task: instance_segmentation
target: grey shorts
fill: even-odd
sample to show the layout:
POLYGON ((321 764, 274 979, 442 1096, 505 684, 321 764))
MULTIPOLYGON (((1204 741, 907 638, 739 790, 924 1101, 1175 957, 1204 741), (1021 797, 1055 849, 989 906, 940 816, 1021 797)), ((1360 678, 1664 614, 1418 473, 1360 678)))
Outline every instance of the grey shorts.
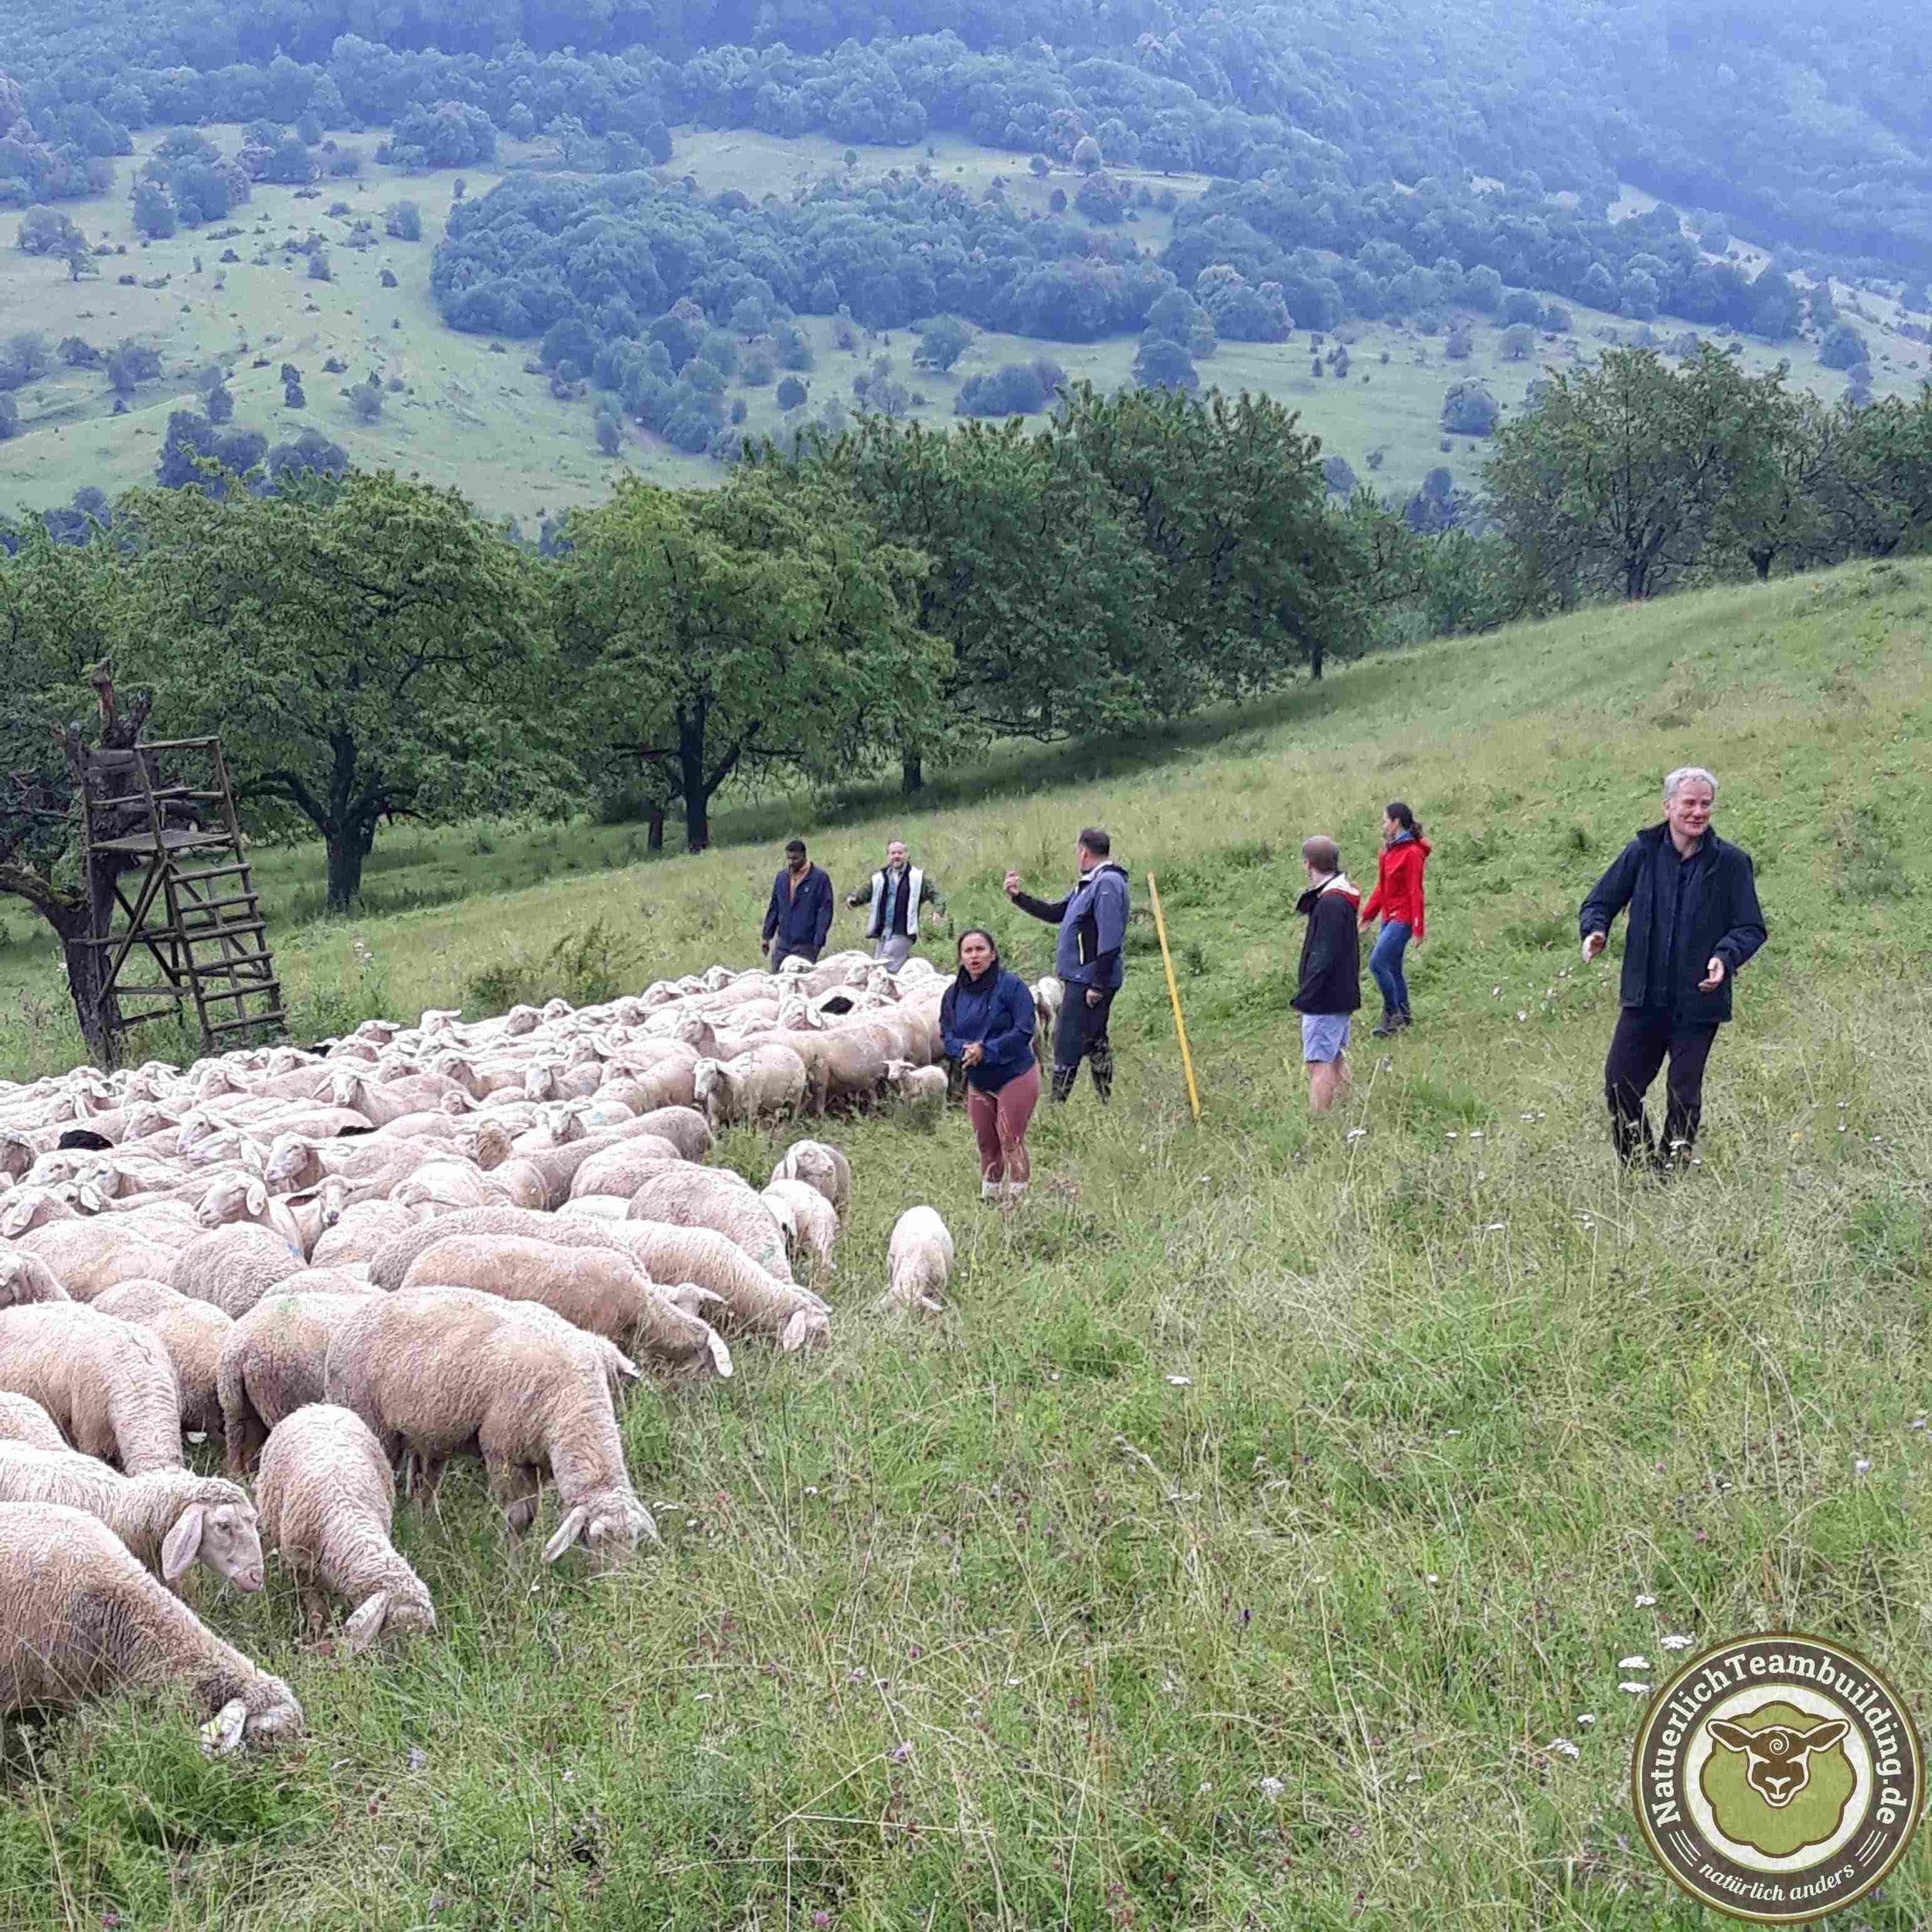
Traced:
POLYGON ((911 954, 913 941, 907 935, 889 935, 875 941, 872 956, 875 961, 885 963, 890 971, 896 974, 905 965, 911 954))
POLYGON ((1304 1015, 1301 1022, 1304 1063, 1310 1064, 1332 1063, 1342 1055, 1351 1038, 1352 1015, 1304 1015))

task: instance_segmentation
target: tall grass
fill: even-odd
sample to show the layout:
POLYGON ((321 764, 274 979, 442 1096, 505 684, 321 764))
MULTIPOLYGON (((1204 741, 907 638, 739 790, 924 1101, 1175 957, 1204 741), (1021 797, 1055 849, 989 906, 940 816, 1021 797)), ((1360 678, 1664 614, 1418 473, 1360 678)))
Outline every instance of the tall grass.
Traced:
MULTIPOLYGON (((8 1734, 0 1817, 0 1923, 267 1927, 1647 1927, 1696 1923, 1643 1852, 1628 1808, 1628 1745, 1666 1639, 1791 1624, 1837 1634, 1885 1663, 1928 1712, 1927 1228, 1932 1194, 1924 841, 1893 837, 1882 871, 1900 889, 1850 896, 1845 837, 1926 822, 1926 568, 1912 565, 1579 618, 1350 670, 1239 737, 1087 784, 831 830, 813 844, 842 884, 902 828, 964 920, 986 918, 1029 970, 1051 943, 998 896, 1008 862, 1051 884, 1080 823, 1106 822, 1134 873, 1161 872, 1209 1115, 1189 1124, 1149 930, 1134 923, 1117 1100, 1042 1114, 1032 1202, 1008 1221, 981 1210, 964 1124, 836 1124, 856 1176, 829 1347, 801 1359, 743 1347, 731 1383, 639 1396, 624 1423, 631 1464, 666 1546, 600 1578, 506 1543, 471 1471, 452 1475, 438 1518, 401 1514, 398 1536, 437 1594, 442 1632, 391 1656, 352 1661, 303 1638, 285 1580, 246 1604, 200 1593, 209 1617, 304 1697, 309 1738, 281 1760, 204 1767, 178 1713, 122 1702, 8 1734), (1614 971, 1576 961, 1574 903, 1624 837, 1655 815, 1658 775, 1694 757, 1720 773, 1719 825, 1756 854, 1772 935, 1713 1060, 1701 1167, 1669 1188, 1625 1182, 1610 1159, 1600 1088, 1614 971), (1408 798, 1433 838, 1430 937, 1413 963, 1417 1028, 1379 1055, 1364 1040, 1348 1116, 1309 1123, 1288 995, 1300 837, 1331 830, 1360 876, 1389 796, 1408 798), (871 1316, 893 1219, 920 1199, 944 1213, 961 1247, 950 1313, 913 1328, 871 1316)), ((459 1003, 466 983, 594 929, 635 935, 645 974, 750 957, 773 854, 738 849, 300 934, 286 952, 299 1001, 355 984, 359 940, 396 1009, 459 1003)), ((1868 1927, 1925 1922, 1924 1852, 1855 1914, 1868 1927)), ((762 1179, 777 1141, 741 1131, 720 1156, 762 1179)))

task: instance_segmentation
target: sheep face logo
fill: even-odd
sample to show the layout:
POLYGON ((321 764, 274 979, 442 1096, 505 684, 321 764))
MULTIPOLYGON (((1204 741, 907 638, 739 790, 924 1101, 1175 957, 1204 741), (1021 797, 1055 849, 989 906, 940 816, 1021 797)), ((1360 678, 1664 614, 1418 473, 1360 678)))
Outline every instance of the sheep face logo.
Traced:
POLYGON ((1817 1718, 1779 1697, 1748 1711, 1709 1721, 1706 1729, 1715 1747, 1703 1763, 1699 1784, 1717 1827, 1729 1840, 1774 1859, 1828 1842, 1840 1830, 1861 1782, 1845 1746, 1852 1726, 1845 1717, 1817 1718))
POLYGON ((1643 1721, 1633 1759, 1632 1801, 1647 1843, 1675 1882, 1704 1903, 1753 1923, 1795 1924, 1823 1917, 1871 1892, 1902 1859, 1919 1822, 1925 1773, 1915 1721, 1888 1680, 1855 1654, 1829 1641, 1793 1634, 1735 1638, 1696 1657, 1658 1691, 1643 1721))

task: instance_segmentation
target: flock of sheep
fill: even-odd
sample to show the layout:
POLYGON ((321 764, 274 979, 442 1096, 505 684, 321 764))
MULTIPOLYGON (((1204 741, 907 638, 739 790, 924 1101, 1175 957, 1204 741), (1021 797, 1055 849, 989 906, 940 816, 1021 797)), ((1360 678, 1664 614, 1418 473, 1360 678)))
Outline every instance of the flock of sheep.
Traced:
MULTIPOLYGON (((207 1713, 203 1747, 216 1752, 299 1733, 304 1717, 292 1690, 220 1639, 175 1592, 196 1563, 244 1593, 264 1587, 265 1546, 279 1551, 312 1618, 330 1595, 345 1604, 345 1648, 436 1624, 430 1593, 390 1540, 396 1479, 427 1503, 449 1458, 479 1457, 512 1531, 530 1529, 546 1481, 560 1509, 544 1560, 577 1547, 616 1563, 657 1532, 626 1471, 617 1417, 624 1388, 641 1378, 728 1376, 730 1335, 801 1348, 829 1329, 827 1283, 852 1184, 844 1155, 813 1139, 791 1145, 763 1190, 705 1161, 716 1128, 898 1094, 917 1105, 944 1104, 937 1030, 945 978, 918 960, 894 976, 852 954, 774 974, 719 968, 592 1009, 556 1002, 469 1025, 433 1011, 413 1026, 372 1021, 316 1052, 278 1046, 107 1075, 90 1068, 0 1091, 0 1712, 61 1704, 134 1685, 179 1685, 207 1713), (182 1445, 219 1437, 227 1477, 193 1474, 182 1445)), ((937 1308, 953 1264, 951 1236, 930 1206, 903 1214, 891 1235, 883 1307, 937 1308)))

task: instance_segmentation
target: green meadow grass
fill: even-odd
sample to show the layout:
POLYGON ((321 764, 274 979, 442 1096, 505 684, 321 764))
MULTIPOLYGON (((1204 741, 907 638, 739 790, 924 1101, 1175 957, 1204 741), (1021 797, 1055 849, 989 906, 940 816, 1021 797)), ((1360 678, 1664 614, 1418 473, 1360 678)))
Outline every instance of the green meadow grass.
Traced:
MULTIPOLYGON (((179 1710, 124 1702, 5 1732, 0 1923, 15 1927, 1684 1927, 1707 1921, 1669 1890, 1638 1839, 1628 1801, 1629 1743, 1672 1637, 1797 1626, 1850 1641, 1932 1710, 1927 1502, 1928 1128, 1927 632, 1932 566, 1910 563, 1602 612, 1359 664, 1249 717, 1146 747, 996 766, 919 815, 875 807, 800 815, 842 886, 900 830, 949 891, 955 923, 985 919, 1024 970, 1044 967, 1052 938, 999 897, 1009 862, 1046 886, 1066 876, 1075 828, 1104 821, 1136 880, 1159 875, 1206 1111, 1189 1123, 1151 925, 1138 913, 1116 1028, 1121 1089, 1039 1117, 1032 1200, 1008 1220, 981 1209, 964 1123, 835 1122, 855 1173, 829 1346, 801 1359, 743 1345, 730 1383, 634 1397, 624 1434, 665 1547, 600 1578, 506 1541, 473 1470, 452 1475, 437 1519, 401 1512, 397 1535, 437 1599, 437 1636, 355 1662, 301 1638, 286 1580, 250 1602, 198 1592, 204 1614, 303 1697, 308 1736, 281 1757, 206 1765, 179 1710), (1575 903, 1626 836, 1656 815, 1660 773, 1692 759, 1720 773, 1720 826, 1755 854, 1771 933, 1713 1062, 1701 1167, 1670 1189, 1624 1181, 1608 1153, 1600 1087, 1614 971, 1577 961, 1575 903), (1389 797, 1412 802, 1433 838, 1430 936, 1413 963, 1416 1029, 1382 1054, 1362 1039, 1346 1115, 1308 1121, 1290 993, 1301 836, 1330 830, 1362 878, 1389 797), (944 1213, 960 1246, 948 1313, 916 1326, 871 1314, 893 1219, 920 1200, 944 1213)), ((462 1002, 466 985, 587 981, 630 945, 629 981, 750 954, 784 814, 774 806, 736 825, 760 842, 490 893, 492 854, 423 847, 383 881, 447 867, 471 893, 447 904, 277 934, 298 1005, 379 989, 394 1011, 462 1002)), ((1926 1921, 1923 1851, 1846 1923, 1893 1929, 1926 1921)), ((738 1131, 719 1157, 761 1180, 786 1137, 738 1131)))
MULTIPOLYGON (((214 361, 228 368, 237 421, 282 441, 312 425, 344 447, 353 461, 457 487, 488 514, 517 514, 532 529, 543 515, 601 498, 625 468, 669 485, 714 482, 721 471, 631 425, 618 457, 605 458, 594 441, 595 395, 562 404, 523 366, 535 344, 463 335, 444 327, 429 290, 430 269, 461 179, 471 196, 484 195, 511 166, 556 167, 554 143, 504 141, 497 166, 409 175, 368 162, 359 182, 320 182, 317 199, 265 183, 227 221, 145 243, 132 228, 128 182, 160 135, 143 134, 108 196, 73 207, 84 233, 128 250, 100 258, 101 278, 72 284, 63 262, 21 255, 0 225, 0 337, 37 329, 53 344, 74 333, 104 349, 134 335, 161 349, 165 370, 116 417, 104 375, 64 369, 18 393, 21 432, 0 446, 0 509, 63 505, 82 486, 116 491, 151 480, 172 411, 199 406, 194 375, 214 361), (342 392, 372 369, 399 384, 373 424, 355 417, 342 392), (407 197, 422 210, 423 240, 406 244, 383 234, 382 210, 407 197), (282 256, 280 244, 315 231, 325 239, 334 279, 311 282, 305 256, 282 256), (286 410, 277 371, 287 361, 304 372, 307 407, 286 410), (361 252, 343 245, 356 217, 375 220, 376 245, 361 252), (322 372, 332 355, 347 365, 339 376, 322 372), (123 273, 161 286, 120 287, 123 273)), ((1438 464, 1473 487, 1484 446, 1461 437, 1442 450, 1441 401, 1452 382, 1480 379, 1512 410, 1544 362, 1563 366, 1564 344, 1546 340, 1529 362, 1504 362, 1498 328, 1481 327, 1468 361, 1447 362, 1443 342, 1392 324, 1349 323, 1340 333, 1352 357, 1349 378, 1312 377, 1307 330, 1281 345, 1227 343, 1199 366, 1202 383, 1277 396, 1372 487, 1409 492, 1438 464)), ((925 420, 949 422, 961 385, 973 374, 1043 355, 1108 389, 1130 381, 1137 338, 1067 344, 985 332, 947 375, 914 369, 915 337, 896 330, 838 349, 828 318, 806 318, 817 365, 807 376, 813 406, 834 394, 852 406, 852 379, 884 354, 925 420)), ((789 141, 747 131, 679 130, 671 167, 707 191, 787 196, 823 176, 845 175, 841 145, 817 137, 789 141)), ((927 147, 859 148, 859 178, 921 166, 978 194, 999 176, 1015 207, 1044 214, 1056 187, 1073 196, 1080 177, 1066 168, 1036 182, 1022 157, 946 137, 927 147)), ((1878 392, 1915 388, 1927 352, 1895 332, 1896 305, 1861 295, 1878 392)), ((1753 369, 1789 361, 1794 380, 1835 398, 1845 378, 1822 368, 1808 342, 1742 346, 1753 369)), ((781 430, 774 385, 751 388, 733 380, 753 435, 781 430)), ((1121 170, 1128 185, 1195 199, 1206 178, 1121 170)), ((1577 347, 1592 355, 1617 318, 1573 307, 1577 347)), ((1124 231, 1155 253, 1170 239, 1172 218, 1148 209, 1124 231)), ((232 151, 241 131, 216 126, 209 135, 232 151)), ((378 135, 338 138, 370 157, 378 135)))

